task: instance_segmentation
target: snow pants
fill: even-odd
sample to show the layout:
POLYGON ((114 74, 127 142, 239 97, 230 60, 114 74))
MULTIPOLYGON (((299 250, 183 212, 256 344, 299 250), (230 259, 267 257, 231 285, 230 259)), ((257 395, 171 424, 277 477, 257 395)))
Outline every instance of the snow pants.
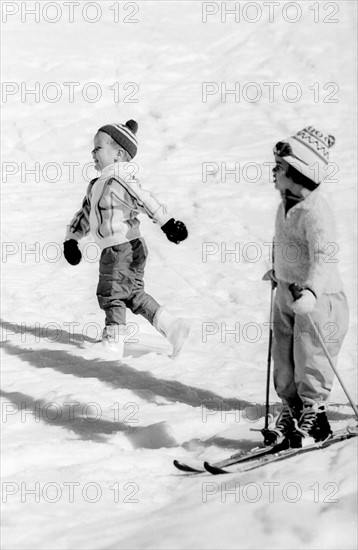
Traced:
POLYGON ((100 308, 106 312, 105 324, 126 324, 126 307, 134 313, 143 315, 152 325, 154 316, 160 306, 144 289, 144 270, 148 253, 144 240, 140 238, 121 244, 106 248, 102 252, 99 267, 99 281, 97 289, 97 297, 100 308))
MULTIPOLYGON (((327 401, 333 384, 334 374, 320 343, 306 314, 302 315, 295 315, 290 306, 293 300, 288 283, 278 282, 274 306, 273 341, 272 354, 274 365, 274 383, 277 394, 288 406, 301 408, 302 402, 317 402, 322 404, 327 401)), ((315 308, 310 314, 314 324, 318 327, 335 366, 337 362, 337 357, 348 329, 349 314, 347 300, 345 295, 343 291, 335 294, 324 294, 318 298, 315 308)))

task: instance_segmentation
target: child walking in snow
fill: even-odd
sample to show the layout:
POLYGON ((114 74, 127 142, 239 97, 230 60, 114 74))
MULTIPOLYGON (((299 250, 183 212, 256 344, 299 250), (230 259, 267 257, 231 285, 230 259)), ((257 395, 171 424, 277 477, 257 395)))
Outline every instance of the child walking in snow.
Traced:
POLYGON ((337 260, 331 259, 328 253, 336 241, 331 210, 321 193, 320 185, 329 160, 329 150, 336 139, 310 126, 276 145, 274 151, 276 164, 273 170, 276 189, 281 193, 282 201, 277 212, 275 229, 273 270, 267 274, 277 285, 274 307, 273 338, 274 383, 276 391, 283 404, 282 411, 275 426, 270 432, 272 442, 286 441, 292 446, 302 446, 302 438, 312 437, 317 441, 326 439, 332 432, 324 410, 333 385, 334 374, 312 327, 308 314, 321 332, 326 328, 333 335, 325 339, 334 365, 348 328, 348 306, 337 267, 337 260), (301 297, 294 302, 289 286, 295 282, 301 290, 301 297))
POLYGON ((189 322, 182 318, 175 318, 144 291, 144 270, 148 253, 145 242, 140 233, 138 216, 140 212, 147 214, 154 222, 158 223, 169 240, 177 244, 187 238, 188 233, 183 222, 176 221, 167 214, 166 207, 162 204, 150 193, 144 190, 126 168, 137 152, 137 123, 131 120, 124 124, 108 124, 99 129, 94 138, 94 147, 92 154, 96 168, 101 175, 90 182, 81 208, 75 215, 67 229, 64 251, 65 258, 72 265, 77 265, 82 257, 78 244, 79 240, 91 232, 94 239, 101 249, 97 295, 100 308, 105 311, 105 326, 100 346, 115 353, 117 358, 123 357, 124 342, 128 334, 126 330, 126 308, 144 317, 173 344, 173 357, 178 353, 189 331, 189 322))

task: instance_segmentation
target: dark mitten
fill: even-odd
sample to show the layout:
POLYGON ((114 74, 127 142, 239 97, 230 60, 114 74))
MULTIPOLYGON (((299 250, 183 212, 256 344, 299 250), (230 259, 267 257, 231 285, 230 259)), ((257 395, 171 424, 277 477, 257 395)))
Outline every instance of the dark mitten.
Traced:
POLYGON ((188 232, 186 227, 183 222, 174 220, 172 217, 169 221, 164 224, 161 228, 169 240, 177 244, 184 240, 188 237, 188 232))
POLYGON ((64 242, 64 255, 68 263, 72 265, 76 265, 80 263, 82 256, 81 252, 78 247, 78 243, 75 239, 71 239, 64 242))

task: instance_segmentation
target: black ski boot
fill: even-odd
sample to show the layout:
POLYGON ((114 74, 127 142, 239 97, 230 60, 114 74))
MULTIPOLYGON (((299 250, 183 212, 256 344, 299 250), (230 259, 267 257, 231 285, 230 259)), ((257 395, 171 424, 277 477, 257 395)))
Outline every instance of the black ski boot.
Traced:
POLYGON ((276 422, 276 425, 272 428, 262 430, 264 437, 265 445, 282 445, 282 448, 289 448, 289 436, 291 432, 295 430, 295 425, 294 420, 296 416, 295 410, 290 407, 285 403, 276 422))
POLYGON ((324 405, 320 406, 316 403, 305 403, 303 409, 302 414, 298 423, 296 423, 296 428, 294 436, 298 442, 301 437, 301 445, 303 440, 317 442, 324 441, 330 437, 332 433, 331 427, 327 418, 324 405))

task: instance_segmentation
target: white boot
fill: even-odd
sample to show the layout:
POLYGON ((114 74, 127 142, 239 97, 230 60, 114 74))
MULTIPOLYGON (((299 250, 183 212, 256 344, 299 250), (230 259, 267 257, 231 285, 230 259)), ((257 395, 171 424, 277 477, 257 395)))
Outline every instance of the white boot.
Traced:
POLYGON ((124 325, 107 325, 102 332, 102 340, 89 344, 83 346, 90 351, 90 353, 97 357, 108 360, 108 358, 119 359, 120 361, 123 357, 125 338, 129 335, 125 330, 126 326, 124 325))
POLYGON ((128 336, 128 332, 125 325, 111 324, 113 325, 106 325, 103 331, 102 344, 106 348, 115 355, 117 359, 122 359, 124 352, 124 345, 125 341, 128 336))
POLYGON ((172 345, 173 349, 172 358, 176 357, 180 352, 189 334, 192 323, 191 320, 180 317, 178 318, 169 313, 164 307, 160 307, 156 313, 153 322, 153 326, 162 334, 163 334, 172 345))

